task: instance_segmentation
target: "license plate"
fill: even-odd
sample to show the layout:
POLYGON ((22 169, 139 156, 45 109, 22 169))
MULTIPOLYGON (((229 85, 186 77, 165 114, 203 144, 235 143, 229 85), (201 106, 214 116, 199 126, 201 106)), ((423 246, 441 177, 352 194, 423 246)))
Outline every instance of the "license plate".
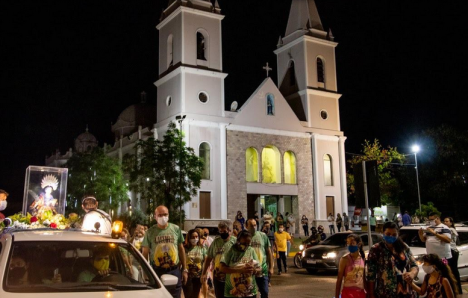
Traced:
POLYGON ((311 259, 307 260, 307 263, 310 264, 316 264, 317 263, 316 260, 312 260, 311 259))

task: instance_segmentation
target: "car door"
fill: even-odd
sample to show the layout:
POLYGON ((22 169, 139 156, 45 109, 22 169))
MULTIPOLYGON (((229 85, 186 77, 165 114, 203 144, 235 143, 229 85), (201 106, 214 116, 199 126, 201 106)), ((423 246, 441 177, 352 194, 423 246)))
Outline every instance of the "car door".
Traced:
POLYGON ((458 246, 457 247, 459 251, 459 256, 458 265, 460 276, 463 280, 463 278, 468 278, 468 229, 464 229, 462 230, 460 229, 457 231, 459 235, 460 245, 458 246))

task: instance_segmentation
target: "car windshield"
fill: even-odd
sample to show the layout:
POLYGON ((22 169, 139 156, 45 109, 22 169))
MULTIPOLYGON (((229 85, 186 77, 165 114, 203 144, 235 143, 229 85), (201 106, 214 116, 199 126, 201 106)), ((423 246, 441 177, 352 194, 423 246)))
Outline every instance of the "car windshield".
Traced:
POLYGON ((347 237, 350 235, 346 233, 337 233, 339 234, 335 234, 327 238, 320 243, 322 245, 329 245, 336 246, 345 247, 347 242, 347 237))
POLYGON ((418 247, 425 248, 425 243, 421 241, 418 234, 418 230, 410 229, 403 229, 399 231, 400 237, 409 247, 418 247))
POLYGON ((49 242, 18 242, 14 243, 5 271, 3 284, 6 291, 11 292, 64 292, 103 291, 142 290, 160 288, 160 284, 151 274, 146 261, 130 245, 121 243, 53 241, 49 242))

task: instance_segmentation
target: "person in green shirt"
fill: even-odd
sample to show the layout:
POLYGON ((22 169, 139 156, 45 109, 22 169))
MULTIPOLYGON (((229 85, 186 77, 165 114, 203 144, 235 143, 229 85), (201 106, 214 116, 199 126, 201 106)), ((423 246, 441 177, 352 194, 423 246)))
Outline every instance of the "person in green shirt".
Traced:
POLYGON ((255 251, 251 246, 252 236, 248 231, 244 230, 239 233, 237 237, 237 242, 227 251, 223 255, 221 259, 221 272, 226 273, 226 279, 224 293, 224 297, 255 297, 257 294, 257 287, 255 277, 255 275, 260 274, 262 271, 259 260, 255 251))
POLYGON ((231 236, 231 231, 229 227, 229 223, 225 221, 221 221, 218 225, 219 236, 213 241, 209 248, 203 269, 202 276, 202 283, 207 279, 207 272, 209 269, 211 263, 214 262, 213 279, 215 294, 215 298, 224 298, 225 279, 226 277, 225 273, 220 271, 221 263, 220 264, 221 258, 225 251, 228 251, 235 242, 236 244, 236 237, 231 236))
POLYGON ((187 234, 184 246, 185 247, 185 251, 188 269, 188 279, 187 283, 183 286, 184 298, 198 298, 200 292, 201 286, 201 277, 203 264, 206 257, 207 252, 205 247, 201 244, 199 232, 195 229, 191 229, 187 234))
POLYGON ((260 276, 256 276, 256 281, 257 287, 260 293, 260 298, 268 298, 269 288, 269 280, 273 272, 273 258, 270 246, 270 242, 267 235, 263 232, 257 231, 257 221, 253 218, 247 219, 247 229, 252 235, 251 246, 255 251, 259 260, 260 265, 262 269, 262 272, 260 276))
POLYGON ((170 274, 178 277, 178 283, 174 290, 169 291, 174 298, 180 298, 182 289, 182 284, 186 284, 188 277, 188 270, 186 265, 185 250, 183 244, 184 239, 182 235, 181 230, 178 226, 168 222, 169 220, 169 210, 164 206, 158 206, 155 210, 155 217, 158 223, 146 231, 142 244, 142 249, 143 255, 150 263, 158 276, 160 277, 164 274, 170 274))

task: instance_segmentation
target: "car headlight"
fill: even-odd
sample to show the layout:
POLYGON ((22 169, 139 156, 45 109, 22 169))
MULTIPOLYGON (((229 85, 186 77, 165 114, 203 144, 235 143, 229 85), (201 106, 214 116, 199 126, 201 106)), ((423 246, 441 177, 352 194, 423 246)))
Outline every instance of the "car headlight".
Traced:
POLYGON ((337 257, 337 253, 335 252, 328 252, 330 253, 323 254, 322 258, 325 259, 335 259, 337 257))
POLYGON ((423 262, 422 257, 425 255, 415 255, 414 257, 417 265, 419 265, 417 266, 423 265, 424 261, 423 262))
POLYGON ((299 245, 299 250, 303 251, 302 250, 304 249, 304 245, 300 244, 302 245, 299 245))

